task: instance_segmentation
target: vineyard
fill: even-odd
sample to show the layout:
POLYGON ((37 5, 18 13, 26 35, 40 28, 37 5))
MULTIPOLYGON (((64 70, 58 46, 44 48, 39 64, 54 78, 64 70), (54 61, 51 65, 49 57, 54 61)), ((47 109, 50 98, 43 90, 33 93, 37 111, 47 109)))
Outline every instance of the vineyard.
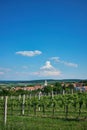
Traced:
MULTIPOLYGON (((76 93, 74 94, 68 94, 60 95, 62 94, 55 95, 51 96, 53 95, 45 96, 47 95, 32 95, 34 96, 28 95, 10 96, 1 96, 0 99, 0 125, 1 127, 1 124, 5 125, 5 129, 11 121, 12 127, 15 121, 16 124, 15 118, 17 120, 20 118, 22 121, 19 120, 19 125, 21 122, 27 119, 27 122, 29 119, 36 120, 34 119, 39 120, 40 118, 40 122, 43 119, 51 119, 58 122, 59 120, 64 121, 64 120, 69 121, 85 121, 84 130, 86 130, 87 112, 87 93, 76 93), (13 123, 12 121, 13 119, 13 123)), ((80 127, 82 127, 81 129, 84 127, 82 126, 80 127)), ((10 125, 8 128, 9 129, 10 125)), ((4 128, 2 129, 4 130, 4 128)), ((42 128, 40 129, 42 130, 42 128)), ((52 122, 51 123, 52 125, 52 122)))

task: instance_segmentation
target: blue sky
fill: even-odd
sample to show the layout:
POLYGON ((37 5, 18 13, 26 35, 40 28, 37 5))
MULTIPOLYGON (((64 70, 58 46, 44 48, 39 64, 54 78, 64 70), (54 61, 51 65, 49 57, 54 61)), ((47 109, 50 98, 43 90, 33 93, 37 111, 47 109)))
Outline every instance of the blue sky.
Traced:
POLYGON ((87 79, 87 23, 87 1, 85 0, 30 0, 0 0, 0 80, 22 80, 45 79, 51 79, 49 78, 57 79, 75 79, 73 78, 80 79, 87 79))

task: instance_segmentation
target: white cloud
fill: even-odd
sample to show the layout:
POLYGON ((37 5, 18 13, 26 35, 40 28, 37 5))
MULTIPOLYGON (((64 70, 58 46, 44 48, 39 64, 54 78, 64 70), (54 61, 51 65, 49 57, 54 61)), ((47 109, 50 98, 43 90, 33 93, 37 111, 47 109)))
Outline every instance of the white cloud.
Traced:
POLYGON ((48 70, 53 69, 55 68, 51 65, 50 61, 46 61, 45 65, 40 68, 40 69, 44 70, 48 70))
POLYGON ((0 75, 4 75, 4 72, 0 72, 0 75))
POLYGON ((38 50, 34 50, 36 51, 19 51, 15 53, 23 56, 33 57, 33 56, 42 54, 42 52, 38 50))
POLYGON ((62 73, 58 70, 53 70, 55 71, 51 70, 44 70, 42 71, 34 72, 33 75, 36 75, 40 77, 44 76, 45 77, 52 76, 57 77, 55 76, 60 76, 61 74, 62 73))
POLYGON ((0 67, 0 76, 4 75, 5 77, 6 75, 7 74, 12 70, 10 68, 6 68, 0 67))
POLYGON ((61 72, 57 70, 53 71, 54 70, 47 71, 45 70, 39 73, 40 76, 46 76, 44 77, 51 76, 60 76, 61 72))
POLYGON ((50 59, 58 63, 61 63, 67 66, 73 67, 77 68, 78 66, 78 64, 74 63, 61 60, 60 59, 59 57, 51 57, 50 59))
POLYGON ((61 72, 58 70, 54 70, 56 71, 50 70, 51 71, 47 70, 42 70, 44 71, 33 72, 32 75, 36 75, 40 77, 45 77, 52 76, 57 77, 61 75, 61 72))
POLYGON ((60 62, 60 58, 58 57, 51 57, 50 59, 55 61, 56 62, 60 62))
POLYGON ((77 69, 78 65, 78 64, 67 62, 62 62, 66 65, 72 67, 76 67, 77 69))
POLYGON ((27 76, 31 74, 29 72, 25 72, 21 71, 23 72, 16 72, 14 73, 18 76, 27 76))
POLYGON ((61 75, 61 71, 60 71, 56 69, 52 66, 50 61, 46 61, 45 65, 40 68, 40 71, 32 73, 35 75, 37 75, 41 77, 42 76, 46 77, 49 76, 60 76, 61 75))
POLYGON ((33 72, 16 72, 15 74, 18 76, 34 76, 43 77, 47 77, 50 76, 48 77, 52 76, 56 77, 61 75, 61 72, 57 70, 52 71, 54 70, 39 70, 41 71, 33 72))
POLYGON ((18 71, 14 72, 14 75, 18 77, 18 78, 21 77, 19 78, 23 77, 27 77, 28 78, 33 76, 38 77, 43 77, 52 78, 56 77, 54 78, 61 76, 61 71, 57 70, 53 65, 52 66, 50 61, 46 61, 44 65, 37 71, 32 71, 34 72, 30 71, 25 71, 26 68, 27 70, 27 66, 23 66, 21 67, 25 69, 22 71, 18 71))

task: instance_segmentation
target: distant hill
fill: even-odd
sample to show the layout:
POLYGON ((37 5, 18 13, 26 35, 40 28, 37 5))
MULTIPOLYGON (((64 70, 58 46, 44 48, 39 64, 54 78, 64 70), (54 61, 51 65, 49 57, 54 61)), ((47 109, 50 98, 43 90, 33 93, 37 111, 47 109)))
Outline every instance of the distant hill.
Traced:
POLYGON ((64 79, 58 80, 52 79, 40 79, 42 80, 38 80, 24 81, 19 81, 21 80, 17 81, 0 81, 0 84, 42 84, 46 81, 44 80, 47 80, 48 83, 59 82, 83 82, 87 81, 87 80, 75 79, 64 79))

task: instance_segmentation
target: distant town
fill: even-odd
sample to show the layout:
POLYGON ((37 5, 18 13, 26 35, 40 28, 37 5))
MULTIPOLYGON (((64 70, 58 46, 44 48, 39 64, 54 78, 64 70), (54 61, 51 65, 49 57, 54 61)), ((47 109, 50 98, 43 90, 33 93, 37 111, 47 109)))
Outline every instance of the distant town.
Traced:
POLYGON ((72 93, 72 94, 76 92, 87 92, 87 80, 51 80, 47 79, 49 80, 40 80, 24 81, 0 81, 0 95, 6 94, 10 93, 11 94, 19 93, 18 94, 20 93, 21 94, 30 92, 31 94, 31 92, 38 93, 40 92, 44 94, 53 94, 51 93, 56 94, 65 94, 65 93, 67 94, 72 93))

